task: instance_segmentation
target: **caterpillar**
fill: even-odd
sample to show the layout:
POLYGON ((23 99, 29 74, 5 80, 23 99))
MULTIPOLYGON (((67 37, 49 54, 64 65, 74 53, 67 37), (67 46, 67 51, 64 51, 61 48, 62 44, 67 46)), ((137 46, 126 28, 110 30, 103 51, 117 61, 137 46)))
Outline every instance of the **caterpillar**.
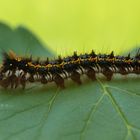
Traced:
POLYGON ((20 85, 23 89, 26 87, 26 83, 29 82, 29 83, 36 82, 41 82, 42 84, 46 84, 49 82, 55 82, 57 86, 63 89, 65 86, 64 81, 69 78, 73 81, 80 85, 82 84, 80 76, 84 74, 90 79, 93 81, 96 80, 96 74, 101 73, 106 77, 106 80, 110 81, 112 78, 113 74, 118 73, 122 75, 125 75, 133 73, 138 75, 139 73, 140 75, 140 51, 138 51, 134 57, 130 57, 130 53, 126 56, 121 56, 119 55, 115 56, 113 51, 109 54, 96 54, 92 49, 91 53, 86 53, 78 55, 75 51, 72 56, 63 57, 59 56, 55 59, 51 60, 50 61, 48 57, 45 61, 40 61, 39 59, 33 60, 31 56, 27 58, 18 56, 13 52, 11 51, 7 53, 8 52, 3 52, 3 60, 2 64, 0 68, 0 83, 1 87, 6 88, 10 87, 11 88, 16 88, 20 85))

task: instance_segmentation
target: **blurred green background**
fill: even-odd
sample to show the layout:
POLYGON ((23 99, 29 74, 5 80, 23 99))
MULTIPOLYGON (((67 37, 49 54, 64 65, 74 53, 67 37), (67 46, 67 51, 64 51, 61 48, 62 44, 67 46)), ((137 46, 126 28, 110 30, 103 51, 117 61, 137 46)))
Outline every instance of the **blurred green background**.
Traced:
POLYGON ((109 52, 114 49, 116 53, 118 53, 129 50, 129 49, 139 45, 140 41, 140 9, 139 11, 140 4, 139 0, 102 0, 40 0, 0 0, 0 21, 9 25, 12 27, 16 27, 20 25, 24 26, 33 32, 46 46, 48 45, 55 53, 60 54, 66 55, 76 50, 80 52, 84 52, 93 49, 99 52, 109 52))

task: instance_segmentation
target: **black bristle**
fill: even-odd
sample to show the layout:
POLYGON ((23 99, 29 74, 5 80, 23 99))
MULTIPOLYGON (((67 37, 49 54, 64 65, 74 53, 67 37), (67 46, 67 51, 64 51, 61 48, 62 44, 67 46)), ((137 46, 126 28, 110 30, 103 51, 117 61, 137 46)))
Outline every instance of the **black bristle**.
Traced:
POLYGON ((72 57, 73 58, 75 59, 73 60, 77 60, 78 58, 77 52, 75 50, 72 57))
POLYGON ((109 56, 110 59, 114 58, 114 52, 112 51, 109 56))
POLYGON ((135 56, 136 59, 140 59, 140 48, 139 48, 135 56))
POLYGON ((130 53, 129 52, 128 56, 125 57, 126 60, 128 60, 132 57, 130 57, 130 53))
POLYGON ((92 50, 90 54, 91 57, 95 58, 97 56, 93 50, 92 50))

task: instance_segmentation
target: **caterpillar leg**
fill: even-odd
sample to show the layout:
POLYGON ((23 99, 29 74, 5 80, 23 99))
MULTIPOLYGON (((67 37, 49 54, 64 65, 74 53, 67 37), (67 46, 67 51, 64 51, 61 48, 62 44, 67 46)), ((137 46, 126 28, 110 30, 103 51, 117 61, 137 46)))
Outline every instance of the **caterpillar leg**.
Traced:
POLYGON ((4 79, 0 81, 0 85, 4 88, 6 89, 6 87, 7 89, 10 84, 10 80, 7 78, 8 79, 4 79))
POLYGON ((11 88, 17 88, 19 84, 19 82, 18 77, 15 75, 13 74, 9 77, 11 88))
POLYGON ((96 75, 94 74, 96 74, 94 70, 95 69, 89 68, 87 71, 86 76, 87 74, 88 78, 94 81, 96 80, 96 75))
POLYGON ((113 75, 113 71, 108 68, 104 68, 102 74, 103 72, 103 74, 107 79, 107 81, 110 81, 111 80, 113 75))
POLYGON ((3 79, 3 75, 4 74, 0 73, 0 81, 3 79))
POLYGON ((61 88, 62 89, 66 88, 65 87, 64 84, 64 80, 59 74, 55 74, 54 76, 53 74, 53 79, 57 86, 61 88))
POLYGON ((31 81, 31 83, 35 81, 34 77, 32 76, 34 75, 30 75, 29 79, 28 79, 30 83, 31 81))
POLYGON ((128 73, 126 69, 124 68, 126 67, 123 67, 119 69, 120 74, 125 75, 129 74, 128 73))
POLYGON ((41 77, 41 82, 42 84, 46 84, 48 82, 44 75, 41 77))
POLYGON ((24 76, 27 74, 25 74, 23 75, 22 75, 20 79, 20 83, 22 87, 22 89, 25 89, 26 83, 26 77, 24 76))
POLYGON ((83 84, 82 83, 80 78, 80 74, 76 71, 74 71, 71 75, 71 79, 79 85, 83 84))
POLYGON ((138 67, 134 67, 133 72, 136 74, 140 74, 140 68, 138 67))

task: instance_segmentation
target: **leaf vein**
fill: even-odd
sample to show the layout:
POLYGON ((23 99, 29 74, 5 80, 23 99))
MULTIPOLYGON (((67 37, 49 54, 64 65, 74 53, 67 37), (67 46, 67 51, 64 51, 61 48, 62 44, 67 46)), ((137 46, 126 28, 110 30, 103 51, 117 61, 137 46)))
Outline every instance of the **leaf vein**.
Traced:
POLYGON ((88 127, 91 122, 91 118, 92 119, 94 115, 97 110, 97 109, 101 102, 105 94, 103 93, 99 99, 97 101, 91 108, 91 110, 87 118, 87 120, 83 127, 81 131, 80 138, 80 140, 82 140, 83 139, 85 134, 88 127))
POLYGON ((133 140, 136 140, 136 138, 134 134, 132 132, 132 128, 130 124, 127 119, 122 110, 119 106, 115 99, 109 90, 107 86, 104 86, 102 82, 98 80, 99 83, 106 94, 109 98, 112 104, 120 117, 123 121, 126 127, 128 133, 127 132, 126 138, 128 134, 131 134, 131 135, 133 138, 133 140))

